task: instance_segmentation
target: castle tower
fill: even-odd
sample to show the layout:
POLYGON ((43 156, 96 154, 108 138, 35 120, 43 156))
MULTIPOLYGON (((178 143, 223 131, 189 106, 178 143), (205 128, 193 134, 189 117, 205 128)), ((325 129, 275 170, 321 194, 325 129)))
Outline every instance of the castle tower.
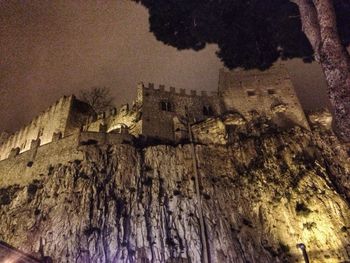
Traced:
POLYGON ((296 125, 309 129, 308 123, 304 113, 287 70, 281 63, 266 71, 252 70, 247 71, 241 70, 229 71, 224 69, 220 70, 219 79, 218 93, 222 101, 226 111, 235 111, 241 113, 245 118, 249 119, 252 111, 264 114, 272 119, 279 127, 290 127, 296 125))

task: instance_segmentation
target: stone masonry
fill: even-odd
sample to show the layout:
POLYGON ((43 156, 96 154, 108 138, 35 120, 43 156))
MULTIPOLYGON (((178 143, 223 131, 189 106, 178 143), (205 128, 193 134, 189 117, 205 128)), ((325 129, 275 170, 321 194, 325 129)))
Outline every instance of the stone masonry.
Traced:
POLYGON ((172 87, 167 89, 162 85, 155 89, 154 84, 145 85, 140 82, 137 89, 137 97, 132 105, 125 104, 119 109, 113 108, 106 112, 96 114, 89 105, 76 99, 72 96, 62 98, 29 124, 11 136, 2 133, 0 144, 0 160, 15 156, 29 150, 58 140, 79 131, 101 133, 128 134, 144 142, 158 141, 170 143, 178 143, 189 139, 188 124, 193 128, 194 138, 199 141, 205 137, 203 143, 228 143, 227 131, 234 126, 242 124, 258 115, 264 115, 279 127, 284 128, 299 126, 305 129, 309 129, 309 125, 296 94, 292 83, 285 68, 281 64, 266 71, 234 71, 220 70, 218 92, 209 94, 192 90, 188 93, 183 89, 178 91, 172 87), (203 137, 203 131, 209 135, 203 137), (214 138, 217 134, 220 137, 214 138))

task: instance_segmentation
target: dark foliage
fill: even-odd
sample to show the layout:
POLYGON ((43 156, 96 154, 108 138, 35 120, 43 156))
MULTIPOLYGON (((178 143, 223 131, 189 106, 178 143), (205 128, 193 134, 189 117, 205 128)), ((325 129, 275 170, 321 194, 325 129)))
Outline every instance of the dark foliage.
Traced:
MULTIPOLYGON (((150 16, 149 20, 151 33, 152 31, 157 39, 168 45, 181 49, 190 49, 199 50, 204 48, 209 42, 218 44, 219 49, 217 56, 230 68, 242 67, 246 69, 254 68, 265 69, 271 66, 278 58, 287 59, 297 57, 303 58, 306 62, 312 60, 313 51, 301 28, 301 23, 298 9, 296 5, 287 0, 156 0, 132 0, 143 4, 149 11, 150 16)), ((350 43, 350 0, 334 0, 341 39, 345 45, 350 43)))
MULTIPOLYGON (((83 101, 87 103, 93 108, 96 113, 99 113, 107 110, 112 107, 114 98, 111 96, 111 92, 109 88, 105 87, 93 87, 88 90, 84 90, 80 91, 80 93, 79 98, 83 101)), ((80 109, 84 111, 88 109, 86 109, 82 108, 86 105, 79 105, 80 109)))

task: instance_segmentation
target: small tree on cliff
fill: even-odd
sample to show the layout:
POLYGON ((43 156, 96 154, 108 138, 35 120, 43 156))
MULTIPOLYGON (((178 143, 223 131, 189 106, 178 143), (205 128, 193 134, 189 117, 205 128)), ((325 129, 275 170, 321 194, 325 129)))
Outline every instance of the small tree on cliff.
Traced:
POLYGON ((83 101, 91 105, 92 107, 97 113, 102 112, 106 110, 112 106, 112 103, 114 99, 111 94, 109 88, 105 87, 93 87, 87 90, 82 90, 80 93, 79 98, 83 101))
POLYGON ((335 112, 335 123, 340 137, 345 140, 350 140, 350 58, 346 48, 350 41, 350 0, 204 0, 133 0, 143 4, 149 11, 150 29, 158 40, 178 48, 200 50, 208 43, 215 43, 219 46, 218 56, 228 68, 242 67, 245 69, 258 68, 262 70, 269 68, 278 58, 285 59, 299 57, 307 61, 314 59, 320 63, 327 81, 329 89, 329 96, 335 112))

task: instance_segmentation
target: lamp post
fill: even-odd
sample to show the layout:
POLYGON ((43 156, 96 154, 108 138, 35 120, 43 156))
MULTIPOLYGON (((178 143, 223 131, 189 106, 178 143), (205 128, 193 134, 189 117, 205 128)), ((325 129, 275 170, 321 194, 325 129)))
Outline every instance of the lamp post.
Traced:
POLYGON ((191 151, 193 160, 193 167, 195 183, 195 187, 197 203, 198 207, 197 206, 199 217, 200 231, 200 235, 202 246, 202 250, 203 254, 202 257, 203 263, 209 263, 209 257, 207 245, 207 240, 205 230, 205 225, 203 213, 202 208, 202 201, 199 184, 199 177, 198 168, 197 157, 194 143, 191 125, 187 107, 186 108, 186 113, 187 125, 191 147, 191 151))
POLYGON ((306 248, 305 244, 302 243, 298 243, 297 245, 297 249, 298 247, 302 252, 305 263, 310 263, 306 249, 306 248))

